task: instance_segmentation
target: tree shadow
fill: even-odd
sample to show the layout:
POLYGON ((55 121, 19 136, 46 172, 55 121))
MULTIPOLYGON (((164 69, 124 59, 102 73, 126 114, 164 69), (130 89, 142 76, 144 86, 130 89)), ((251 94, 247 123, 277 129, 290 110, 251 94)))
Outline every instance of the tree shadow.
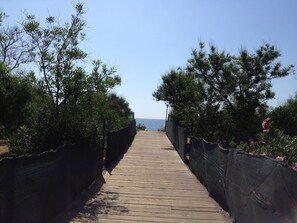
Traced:
POLYGON ((128 207, 118 202, 120 195, 116 192, 105 191, 101 191, 101 187, 105 181, 103 177, 103 179, 93 184, 89 190, 84 192, 68 207, 66 211, 53 219, 50 223, 64 223, 74 221, 84 222, 95 221, 100 221, 100 216, 121 215, 125 213, 129 212, 128 207))

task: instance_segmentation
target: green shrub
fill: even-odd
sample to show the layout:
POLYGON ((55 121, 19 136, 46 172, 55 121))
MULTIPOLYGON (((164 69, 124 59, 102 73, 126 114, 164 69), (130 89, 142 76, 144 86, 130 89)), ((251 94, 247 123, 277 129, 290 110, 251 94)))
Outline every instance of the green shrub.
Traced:
POLYGON ((269 119, 265 119, 262 124, 263 132, 258 134, 256 140, 252 140, 248 143, 244 143, 242 142, 238 144, 232 143, 231 146, 253 154, 263 155, 282 161, 287 164, 294 166, 297 161, 297 136, 290 136, 286 134, 281 130, 272 127, 273 125, 269 119))
POLYGON ((267 133, 260 133, 258 136, 258 144, 257 144, 255 152, 259 154, 265 154, 270 157, 275 158, 283 159, 283 161, 289 165, 291 165, 296 162, 297 162, 297 137, 295 136, 291 136, 284 134, 284 132, 278 129, 273 129, 275 130, 272 130, 267 133))
POLYGON ((146 126, 144 124, 140 123, 136 126, 137 131, 138 130, 144 130, 142 131, 146 130, 146 126))
POLYGON ((9 145, 11 153, 19 155, 27 154, 31 152, 32 148, 32 146, 30 130, 27 126, 23 125, 24 126, 20 126, 19 129, 16 130, 9 139, 9 145))
POLYGON ((165 132, 166 131, 165 126, 160 128, 157 130, 160 132, 165 132))

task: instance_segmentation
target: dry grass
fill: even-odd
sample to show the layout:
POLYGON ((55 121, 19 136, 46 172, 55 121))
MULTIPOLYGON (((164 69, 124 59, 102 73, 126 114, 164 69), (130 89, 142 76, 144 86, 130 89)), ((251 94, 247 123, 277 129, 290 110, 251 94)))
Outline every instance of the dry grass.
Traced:
POLYGON ((0 140, 0 155, 6 153, 10 152, 9 151, 9 148, 6 141, 4 140, 0 140))

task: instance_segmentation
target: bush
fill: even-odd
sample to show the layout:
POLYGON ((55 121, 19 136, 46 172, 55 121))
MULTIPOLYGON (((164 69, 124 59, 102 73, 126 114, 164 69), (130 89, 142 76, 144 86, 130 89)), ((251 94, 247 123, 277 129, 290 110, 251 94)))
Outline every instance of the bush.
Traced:
POLYGON ((258 137, 258 144, 257 144, 255 152, 259 154, 264 154, 270 157, 278 159, 284 161, 286 164, 291 165, 296 162, 297 162, 297 137, 295 136, 291 136, 284 134, 284 132, 278 129, 274 129, 266 133, 260 133, 258 137))
POLYGON ((297 136, 290 136, 286 134, 281 130, 274 128, 269 118, 264 120, 262 124, 263 132, 258 134, 256 140, 252 140, 248 143, 240 143, 236 145, 234 142, 231 146, 232 146, 245 151, 246 152, 260 155, 264 155, 276 159, 294 167, 297 161, 297 136))
POLYGON ((25 126, 20 126, 19 129, 16 130, 9 139, 9 145, 11 153, 19 155, 28 154, 32 149, 32 144, 30 130, 27 126, 23 125, 25 126))
POLYGON ((146 130, 146 126, 144 124, 140 123, 136 126, 137 131, 140 130, 146 131, 144 130, 146 130))
POLYGON ((284 133, 289 135, 292 136, 296 136, 297 134, 297 95, 296 93, 295 97, 289 99, 281 106, 277 107, 272 111, 270 115, 272 120, 275 127, 284 131, 284 133))
POLYGON ((160 128, 157 130, 160 132, 165 132, 166 131, 165 126, 160 128))

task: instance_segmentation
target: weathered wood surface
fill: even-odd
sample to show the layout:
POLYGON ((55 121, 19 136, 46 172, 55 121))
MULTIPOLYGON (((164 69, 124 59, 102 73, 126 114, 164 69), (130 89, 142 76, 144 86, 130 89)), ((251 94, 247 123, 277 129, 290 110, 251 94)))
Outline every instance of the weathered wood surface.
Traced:
POLYGON ((156 132, 149 132, 139 131, 131 147, 124 157, 111 173, 104 174, 105 182, 103 186, 98 182, 91 187, 89 191, 85 192, 67 211, 56 218, 53 222, 121 222, 125 223, 132 222, 164 222, 168 223, 176 222, 181 223, 186 222, 217 223, 230 222, 210 197, 204 187, 200 184, 181 160, 164 133, 156 132))

